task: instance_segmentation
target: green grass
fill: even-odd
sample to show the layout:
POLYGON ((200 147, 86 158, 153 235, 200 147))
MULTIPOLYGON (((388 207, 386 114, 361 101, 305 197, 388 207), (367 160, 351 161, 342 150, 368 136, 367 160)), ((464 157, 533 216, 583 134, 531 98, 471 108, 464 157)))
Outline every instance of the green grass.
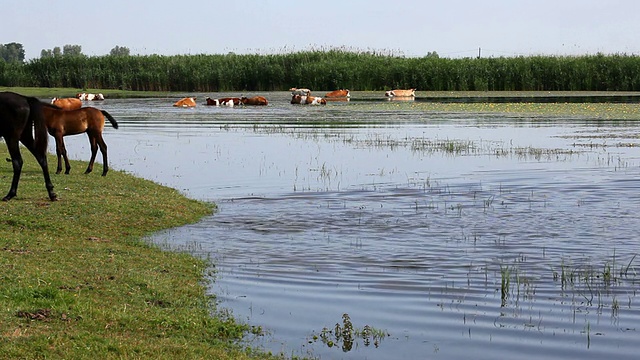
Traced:
MULTIPOLYGON (((75 162, 71 175, 51 175, 59 200, 53 203, 48 200, 41 171, 30 153, 22 148, 25 163, 17 197, 0 205, 0 353, 4 358, 125 359, 190 359, 197 358, 222 359, 265 358, 237 344, 250 328, 217 312, 211 298, 206 295, 203 280, 208 264, 187 254, 163 251, 143 240, 145 236, 160 230, 195 222, 214 211, 215 205, 188 199, 175 190, 114 170, 104 178, 97 173, 86 175, 81 171, 86 164, 75 162)), ((8 191, 12 172, 10 164, 0 165, 0 191, 8 191)), ((6 145, 0 143, 0 160, 7 157, 6 145)))

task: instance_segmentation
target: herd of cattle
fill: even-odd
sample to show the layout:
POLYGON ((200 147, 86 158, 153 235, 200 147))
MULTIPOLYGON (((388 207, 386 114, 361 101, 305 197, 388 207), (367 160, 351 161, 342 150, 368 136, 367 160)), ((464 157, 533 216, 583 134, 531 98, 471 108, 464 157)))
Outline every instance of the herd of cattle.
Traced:
MULTIPOLYGON (((348 101, 351 97, 349 89, 341 89, 332 91, 325 94, 324 97, 312 96, 311 90, 304 88, 291 88, 291 104, 314 105, 326 105, 328 101, 337 100, 348 101)), ((240 105, 268 105, 268 101, 264 96, 244 97, 229 97, 214 99, 207 97, 205 99, 205 105, 214 106, 221 106, 232 107, 240 105)), ((385 96, 389 98, 406 98, 408 99, 415 98, 415 89, 409 89, 405 90, 397 89, 385 91, 385 96)), ((197 105, 196 101, 197 97, 184 97, 172 105, 175 107, 194 107, 197 105)))
MULTIPOLYGON (((314 105, 326 105, 327 101, 338 100, 346 101, 350 99, 351 95, 349 89, 341 89, 332 91, 327 93, 322 97, 311 95, 311 90, 306 88, 294 88, 290 88, 291 94, 291 104, 314 105)), ((268 101, 264 96, 243 97, 229 97, 214 99, 206 96, 204 105, 215 106, 221 106, 232 107, 240 105, 268 105, 268 101)), ((95 94, 91 93, 78 93, 75 98, 54 98, 51 103, 66 110, 81 108, 83 101, 104 100, 103 94, 99 93, 95 94)), ((415 98, 415 93, 416 89, 393 89, 385 92, 385 97, 390 98, 415 98)), ((186 97, 179 100, 172 105, 175 107, 193 107, 197 106, 196 97, 186 97)))

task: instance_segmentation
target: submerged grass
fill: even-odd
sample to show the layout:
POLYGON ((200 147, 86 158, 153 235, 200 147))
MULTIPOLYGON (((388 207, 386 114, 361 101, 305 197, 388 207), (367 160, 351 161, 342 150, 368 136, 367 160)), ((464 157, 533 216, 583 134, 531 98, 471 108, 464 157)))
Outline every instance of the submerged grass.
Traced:
MULTIPOLYGON (((240 359, 258 356, 238 344, 249 328, 216 311, 213 299, 207 296, 202 281, 208 264, 187 254, 162 251, 157 247, 144 241, 143 237, 155 231, 194 222, 213 211, 214 205, 188 199, 175 190, 117 171, 110 171, 107 177, 74 171, 69 175, 51 175, 59 200, 55 202, 48 201, 41 172, 32 156, 23 148, 25 163, 17 198, 0 204, 0 353, 6 358, 124 359, 137 358, 167 359, 188 358, 240 359)), ((8 163, 0 167, 1 192, 8 190, 12 173, 8 163)), ((7 157, 6 147, 0 143, 0 159, 7 157)), ((84 166, 76 162, 74 169, 80 169, 84 166)))
POLYGON ((508 114, 521 114, 526 115, 533 114, 553 118, 591 119, 600 120, 640 120, 640 103, 547 103, 525 102, 523 103, 416 103, 415 107, 420 108, 426 111, 457 112, 497 113, 508 114))

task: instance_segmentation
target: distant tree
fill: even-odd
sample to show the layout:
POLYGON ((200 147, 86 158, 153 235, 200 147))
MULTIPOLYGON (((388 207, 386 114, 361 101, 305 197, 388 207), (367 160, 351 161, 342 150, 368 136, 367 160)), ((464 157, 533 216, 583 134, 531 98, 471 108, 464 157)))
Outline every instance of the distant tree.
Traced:
POLYGON ((22 44, 13 42, 6 44, 0 44, 0 57, 6 62, 23 62, 25 57, 25 52, 22 44))
POLYGON ((42 49, 40 55, 41 58, 47 58, 56 57, 60 57, 61 55, 61 51, 60 47, 55 47, 52 49, 42 49))
POLYGON ((129 56, 130 54, 130 49, 126 47, 121 47, 116 45, 115 47, 111 49, 110 54, 112 56, 129 56))
POLYGON ((63 46, 63 50, 62 55, 66 57, 79 56, 83 55, 81 50, 81 46, 79 45, 70 45, 68 44, 63 46))
POLYGON ((428 52, 426 55, 427 58, 439 58, 439 56, 437 52, 435 51, 431 51, 433 52, 428 52))

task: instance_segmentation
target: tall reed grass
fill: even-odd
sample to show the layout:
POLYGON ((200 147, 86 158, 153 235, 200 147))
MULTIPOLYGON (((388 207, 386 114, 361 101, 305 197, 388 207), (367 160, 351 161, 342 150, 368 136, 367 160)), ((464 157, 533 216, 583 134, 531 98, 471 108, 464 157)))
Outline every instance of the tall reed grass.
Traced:
POLYGON ((329 49, 277 54, 212 54, 163 56, 159 55, 58 57, 34 59, 24 64, 11 64, 0 62, 0 86, 70 87, 79 89, 88 88, 146 91, 175 91, 202 92, 225 91, 264 91, 285 90, 295 86, 327 90, 341 88, 356 90, 381 90, 393 88, 414 88, 433 91, 640 91, 640 56, 622 54, 606 55, 602 54, 579 56, 533 56, 486 58, 461 58, 457 59, 433 57, 411 58, 390 54, 339 49, 329 49))

